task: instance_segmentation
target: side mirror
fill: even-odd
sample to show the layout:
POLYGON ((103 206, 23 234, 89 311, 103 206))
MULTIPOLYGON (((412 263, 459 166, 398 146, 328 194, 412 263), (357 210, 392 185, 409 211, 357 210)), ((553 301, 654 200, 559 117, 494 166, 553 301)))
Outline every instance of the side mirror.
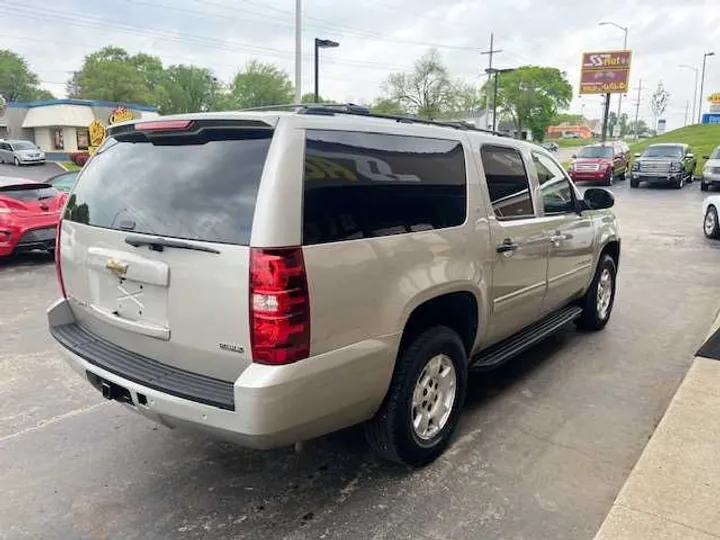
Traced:
POLYGON ((686 158, 687 159, 693 159, 695 157, 693 153, 689 153, 685 156, 686 158))
POLYGON ((708 160, 710 159, 710 156, 709 155, 705 155, 704 157, 703 155, 703 159, 708 160))
POLYGON ((639 153, 635 153, 634 156, 636 158, 640 158, 641 156, 641 154, 639 153))
POLYGON ((583 202, 586 209, 591 210, 608 209, 614 206, 615 199, 613 194, 608 190, 600 188, 589 188, 584 192, 583 202))
POLYGON ((576 159, 577 157, 577 155, 576 154, 572 154, 571 157, 572 159, 576 159))

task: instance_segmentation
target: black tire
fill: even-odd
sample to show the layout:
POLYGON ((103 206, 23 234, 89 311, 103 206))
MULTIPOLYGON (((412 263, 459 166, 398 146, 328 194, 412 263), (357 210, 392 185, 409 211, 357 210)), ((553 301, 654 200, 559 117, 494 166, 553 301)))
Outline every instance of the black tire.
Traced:
POLYGON ((701 181, 700 187, 701 191, 708 191, 709 189, 709 188, 708 184, 703 181, 701 181))
POLYGON ((465 349, 461 340, 457 333, 446 327, 438 326, 425 331, 411 340, 400 352, 388 392, 376 416, 365 424, 365 432, 368 443, 377 454, 387 460, 412 466, 422 466, 431 462, 441 455, 449 443, 457 425, 465 397, 467 384, 467 358, 465 349), (426 440, 421 439, 415 432, 413 425, 413 394, 419 379, 429 361, 442 353, 451 360, 456 375, 455 396, 450 413, 444 425, 437 434, 426 440))
POLYGON ((583 329, 594 331, 602 330, 609 320, 613 309, 616 290, 616 281, 617 269, 615 261, 610 255, 603 254, 597 266, 594 278, 589 288, 581 301, 580 305, 583 309, 582 315, 576 322, 577 326, 583 329), (606 269, 611 277, 611 289, 609 303, 604 315, 601 315, 598 306, 598 290, 601 277, 606 269))
POLYGON ((639 180, 633 179, 631 179, 630 184, 631 188, 638 188, 639 186, 639 180))
POLYGON ((603 182, 603 185, 608 186, 608 187, 613 185, 614 181, 614 171, 611 170, 603 182))
POLYGON ((684 181, 684 177, 681 175, 676 181, 673 186, 675 189, 679 190, 683 188, 685 183, 684 181))
POLYGON ((16 156, 14 159, 14 164, 16 167, 20 167, 20 162, 18 158, 16 156))
POLYGON ((618 180, 623 181, 625 181, 627 178, 627 169, 626 169, 619 175, 618 176, 618 180))
POLYGON ((705 216, 703 226, 704 233, 707 238, 714 239, 720 239, 720 224, 718 220, 718 210, 714 205, 710 205, 707 210, 705 216), (713 222, 712 228, 708 227, 708 220, 713 222))

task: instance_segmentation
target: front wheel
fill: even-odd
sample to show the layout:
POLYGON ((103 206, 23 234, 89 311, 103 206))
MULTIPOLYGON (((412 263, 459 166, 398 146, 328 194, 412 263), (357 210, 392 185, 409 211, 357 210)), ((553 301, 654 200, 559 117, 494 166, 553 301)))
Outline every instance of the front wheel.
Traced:
POLYGON ((18 158, 16 156, 14 159, 14 164, 17 168, 18 167, 20 166, 20 162, 18 158))
POLYGON ((638 188, 639 186, 639 180, 633 179, 631 179, 630 184, 631 188, 638 188))
POLYGON ((708 191, 709 187, 708 184, 703 181, 701 181, 700 187, 701 191, 708 191))
POLYGON ((467 379, 467 359, 464 346, 457 333, 446 327, 438 326, 427 330, 413 339, 400 351, 390 387, 383 403, 373 419, 366 423, 365 432, 368 442, 375 452, 385 459, 412 466, 426 465, 441 455, 449 443, 453 432, 457 425, 466 391, 467 379))
POLYGON ((704 233, 707 238, 716 239, 720 238, 720 225, 718 221, 718 210, 712 205, 708 207, 704 220, 704 233))
POLYGON ((683 188, 685 183, 684 178, 682 175, 676 180, 674 187, 679 190, 683 188))
POLYGON ((616 280, 617 268, 614 259, 605 253, 599 261, 593 281, 581 302, 583 310, 581 317, 577 321, 577 325, 584 329, 596 331, 603 329, 609 320, 614 304, 616 289, 616 280))

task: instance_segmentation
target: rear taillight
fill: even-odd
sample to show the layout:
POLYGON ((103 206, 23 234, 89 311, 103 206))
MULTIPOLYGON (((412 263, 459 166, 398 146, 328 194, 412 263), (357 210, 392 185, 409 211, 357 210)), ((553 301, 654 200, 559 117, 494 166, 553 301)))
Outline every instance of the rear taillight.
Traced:
POLYGON ((135 124, 135 131, 180 131, 188 129, 192 122, 191 120, 162 120, 156 121, 143 122, 135 124))
POLYGON ((62 219, 60 219, 57 226, 55 241, 55 249, 54 251, 55 263, 58 281, 59 286, 63 297, 67 298, 63 277, 61 265, 61 254, 60 250, 61 242, 60 242, 62 227, 62 219))
POLYGON ((274 365, 289 364, 308 357, 310 346, 310 308, 308 286, 302 248, 285 248, 271 249, 251 248, 250 261, 250 319, 252 358, 255 363, 274 365))

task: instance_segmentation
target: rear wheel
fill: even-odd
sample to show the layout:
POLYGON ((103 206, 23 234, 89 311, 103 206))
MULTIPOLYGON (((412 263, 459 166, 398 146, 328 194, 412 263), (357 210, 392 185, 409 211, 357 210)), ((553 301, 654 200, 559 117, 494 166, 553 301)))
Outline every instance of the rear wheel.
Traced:
POLYGON ((701 191, 708 191, 709 187, 708 184, 703 181, 701 181, 700 187, 701 191))
POLYGON ((707 209, 704 221, 704 225, 703 227, 706 238, 716 239, 720 238, 720 225, 718 221, 718 212, 715 206, 711 205, 707 209))
POLYGON ((365 430, 367 441, 377 454, 388 460, 413 466, 422 466, 436 459, 446 448, 457 425, 466 390, 467 378, 467 359, 463 344, 457 333, 446 327, 439 326, 427 330, 410 341, 400 352, 389 390, 383 403, 373 419, 366 423, 365 430))
POLYGON ((605 253, 599 261, 593 281, 581 302, 583 310, 581 317, 577 321, 577 325, 584 329, 596 331, 604 328, 610 317, 614 303, 616 288, 616 276, 617 270, 615 260, 605 253))

